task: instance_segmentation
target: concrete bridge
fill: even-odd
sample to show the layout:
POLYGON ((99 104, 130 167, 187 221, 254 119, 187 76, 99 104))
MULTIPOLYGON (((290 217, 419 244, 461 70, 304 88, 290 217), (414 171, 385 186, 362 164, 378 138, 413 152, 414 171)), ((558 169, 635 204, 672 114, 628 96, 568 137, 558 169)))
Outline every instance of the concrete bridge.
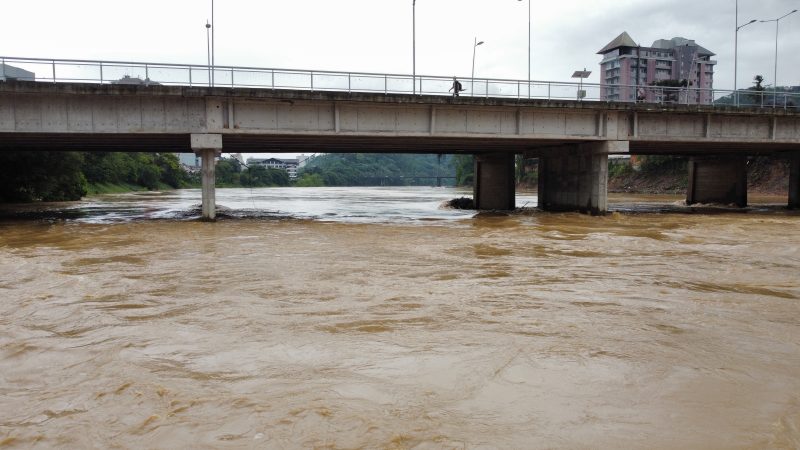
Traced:
POLYGON ((12 81, 0 83, 0 150, 76 150, 197 152, 203 160, 203 216, 214 219, 214 157, 222 152, 321 152, 466 153, 475 155, 475 203, 479 209, 514 209, 514 154, 540 158, 539 205, 544 209, 604 213, 607 208, 607 160, 609 154, 662 154, 691 156, 687 202, 719 202, 746 205, 746 156, 783 153, 793 158, 788 206, 800 208, 800 113, 790 109, 739 108, 704 105, 665 105, 509 98, 426 96, 399 94, 181 86, 60 83, 12 81))

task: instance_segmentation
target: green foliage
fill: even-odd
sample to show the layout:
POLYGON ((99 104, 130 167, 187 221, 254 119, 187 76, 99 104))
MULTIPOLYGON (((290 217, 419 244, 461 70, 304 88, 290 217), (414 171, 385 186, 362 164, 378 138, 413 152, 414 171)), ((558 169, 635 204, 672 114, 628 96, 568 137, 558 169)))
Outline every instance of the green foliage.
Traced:
POLYGON ((525 159, 523 155, 517 154, 515 157, 515 180, 517 185, 528 187, 536 186, 538 181, 538 161, 535 159, 525 159))
POLYGON ((754 85, 753 90, 758 91, 762 91, 765 89, 762 85, 764 78, 762 75, 757 75, 754 77, 754 81, 755 87, 754 85))
POLYGON ((174 188, 184 187, 188 183, 189 179, 185 170, 180 165, 179 159, 177 155, 173 153, 157 153, 155 156, 155 163, 160 169, 160 182, 174 188))
POLYGON ((631 164, 627 163, 609 163, 609 168, 608 175, 610 178, 626 176, 630 174, 634 171, 631 164))
POLYGON ((178 157, 171 153, 133 153, 111 152, 85 152, 84 157, 84 163, 81 168, 90 184, 129 184, 142 186, 148 189, 158 189, 162 184, 174 188, 180 188, 189 183, 190 178, 180 166, 178 157))
POLYGON ((15 152, 0 152, 0 202, 62 201, 79 199, 86 194, 87 181, 80 169, 83 162, 83 154, 76 152, 15 152))
POLYGON ((453 163, 456 173, 456 184, 459 186, 467 186, 473 184, 474 172, 474 157, 471 155, 466 155, 460 154, 454 156, 453 163))
POLYGON ((140 186, 147 189, 180 188, 190 183, 191 179, 180 166, 177 156, 171 153, 74 152, 13 151, 0 153, 0 202, 19 202, 77 200, 88 193, 90 185, 92 192, 118 191, 127 187, 134 188, 140 186))
POLYGON ((658 174, 669 173, 684 173, 688 170, 687 165, 687 159, 684 157, 668 156, 654 155, 642 156, 641 168, 641 172, 646 173, 658 174))
POLYGON ((236 158, 226 158, 222 157, 217 161, 215 169, 215 177, 217 185, 222 187, 231 186, 241 186, 242 184, 241 176, 242 168, 241 164, 236 158))
POLYGON ((318 173, 303 173, 298 179, 295 184, 295 186, 300 187, 320 187, 325 185, 322 176, 318 173))
POLYGON ((654 81, 649 84, 653 86, 670 87, 677 88, 682 87, 686 87, 690 84, 687 79, 680 80, 666 79, 664 80, 654 81))
MULTIPOLYGON (((408 185, 430 185, 436 182, 436 177, 454 177, 454 170, 450 163, 450 158, 446 155, 384 154, 346 154, 327 154, 315 157, 300 171, 298 183, 314 183, 311 185, 340 186, 408 185)), ((442 179, 442 185, 453 184, 452 179, 442 179)))
POLYGON ((249 167, 240 174, 241 185, 249 187, 270 187, 289 186, 290 184, 288 172, 280 169, 267 168, 257 165, 249 167))

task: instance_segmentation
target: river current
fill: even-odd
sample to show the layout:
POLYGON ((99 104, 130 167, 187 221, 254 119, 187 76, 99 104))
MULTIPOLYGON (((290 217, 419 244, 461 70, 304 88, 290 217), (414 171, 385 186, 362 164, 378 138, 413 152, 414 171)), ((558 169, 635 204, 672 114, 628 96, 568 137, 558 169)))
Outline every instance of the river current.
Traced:
POLYGON ((768 199, 742 212, 723 208, 686 208, 677 197, 611 196, 612 213, 601 217, 536 211, 534 194, 518 194, 517 205, 525 209, 506 215, 441 209, 441 202, 471 193, 445 188, 219 189, 220 221, 199 222, 199 190, 100 196, 79 202, 4 208, 0 213, 0 448, 376 448, 380 449, 505 448, 800 448, 800 216, 779 206, 786 199, 768 199))

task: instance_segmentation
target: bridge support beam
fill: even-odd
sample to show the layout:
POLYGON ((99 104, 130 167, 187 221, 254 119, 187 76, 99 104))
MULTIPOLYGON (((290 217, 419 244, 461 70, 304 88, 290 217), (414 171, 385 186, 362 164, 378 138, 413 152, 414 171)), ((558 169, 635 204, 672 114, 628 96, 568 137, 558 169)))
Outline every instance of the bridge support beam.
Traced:
POLYGON ((514 210, 515 203, 514 153, 488 153, 486 154, 478 154, 474 156, 474 198, 475 208, 479 210, 514 210))
POLYGON ((626 152, 628 143, 624 141, 572 145, 547 152, 539 156, 538 193, 538 207, 550 211, 575 211, 597 215, 606 214, 608 203, 608 153, 613 152, 626 152))
POLYGON ((800 209, 800 152, 795 152, 790 159, 790 171, 789 194, 789 203, 788 205, 789 209, 800 209))
POLYGON ((689 205, 697 203, 710 203, 733 204, 740 207, 747 207, 747 183, 746 158, 741 156, 697 157, 690 158, 688 166, 688 186, 686 203, 689 205))
POLYGON ((191 134, 191 148, 201 159, 202 195, 202 220, 214 221, 216 217, 215 186, 215 169, 216 157, 221 156, 222 144, 222 138, 221 134, 191 134))

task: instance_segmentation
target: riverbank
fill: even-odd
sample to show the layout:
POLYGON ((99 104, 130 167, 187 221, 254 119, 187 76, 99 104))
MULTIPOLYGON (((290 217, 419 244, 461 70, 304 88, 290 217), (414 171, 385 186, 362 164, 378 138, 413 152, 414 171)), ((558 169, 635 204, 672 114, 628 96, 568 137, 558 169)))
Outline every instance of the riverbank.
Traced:
MULTIPOLYGON (((614 193, 660 194, 673 194, 677 195, 685 193, 688 186, 688 171, 684 162, 655 168, 635 170, 629 165, 612 166, 609 171, 608 190, 614 193)), ((789 162, 785 160, 759 157, 748 161, 747 168, 748 193, 764 195, 784 195, 788 192, 789 176, 789 162)))

